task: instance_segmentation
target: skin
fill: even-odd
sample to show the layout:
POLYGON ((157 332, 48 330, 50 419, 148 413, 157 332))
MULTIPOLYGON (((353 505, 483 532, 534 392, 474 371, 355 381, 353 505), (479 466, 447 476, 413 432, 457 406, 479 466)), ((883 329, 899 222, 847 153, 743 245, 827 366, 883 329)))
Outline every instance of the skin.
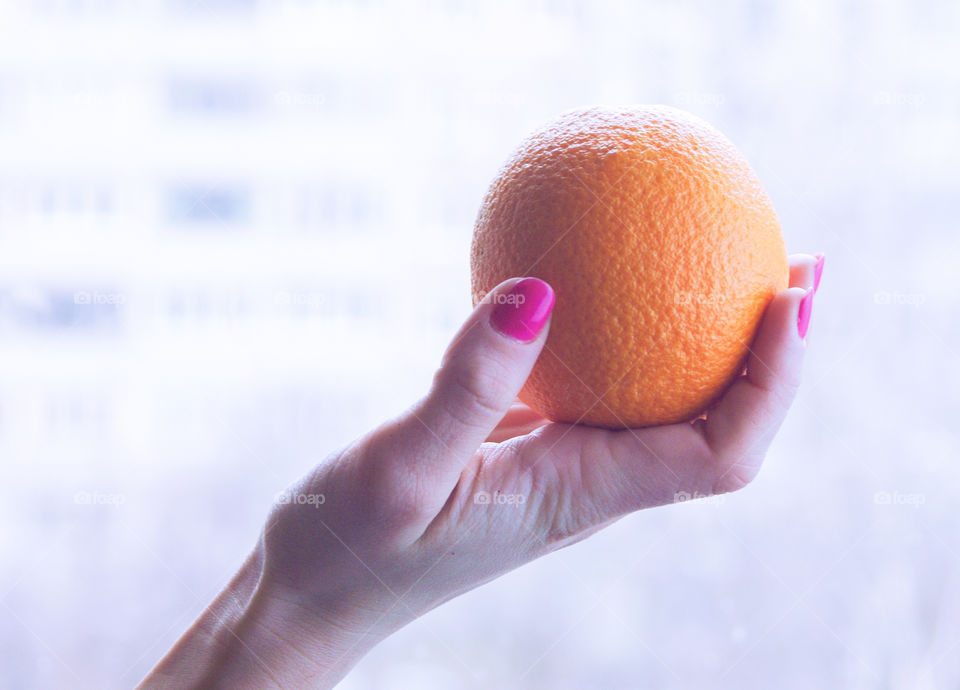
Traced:
MULTIPOLYGON (((428 394, 407 411, 330 456, 288 490, 291 500, 274 505, 255 548, 234 578, 139 686, 143 688, 331 688, 380 640, 436 606, 544 554, 576 542, 631 512, 675 502, 678 493, 712 495, 738 490, 753 480, 798 388, 805 343, 796 329, 800 300, 813 285, 816 259, 812 254, 791 256, 790 288, 776 295, 767 309, 743 374, 704 418, 691 423, 617 431, 549 422, 515 400, 545 341, 549 323, 532 343, 523 343, 501 334, 488 322, 492 304, 480 303, 450 344, 428 394), (477 495, 502 497, 478 504, 477 495)), ((507 290, 515 279, 498 286, 497 294, 507 290)))

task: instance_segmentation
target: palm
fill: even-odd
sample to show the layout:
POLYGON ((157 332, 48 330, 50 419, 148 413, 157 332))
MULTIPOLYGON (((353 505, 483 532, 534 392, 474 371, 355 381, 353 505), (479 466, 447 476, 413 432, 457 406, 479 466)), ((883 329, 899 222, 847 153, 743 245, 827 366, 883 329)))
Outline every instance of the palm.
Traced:
MULTIPOLYGON (((487 440, 503 447, 481 449, 481 465, 485 474, 478 483, 492 491, 527 490, 544 501, 552 515, 545 516, 562 537, 638 509, 673 502, 680 496, 708 495, 738 489, 757 473, 776 426, 756 424, 759 419, 778 418, 783 401, 769 394, 777 371, 778 342, 760 342, 760 338, 752 346, 747 370, 703 419, 669 425, 617 431, 550 422, 522 403, 516 402, 487 440)), ((803 257, 791 257, 790 287, 806 287, 812 283, 812 265, 803 257)))

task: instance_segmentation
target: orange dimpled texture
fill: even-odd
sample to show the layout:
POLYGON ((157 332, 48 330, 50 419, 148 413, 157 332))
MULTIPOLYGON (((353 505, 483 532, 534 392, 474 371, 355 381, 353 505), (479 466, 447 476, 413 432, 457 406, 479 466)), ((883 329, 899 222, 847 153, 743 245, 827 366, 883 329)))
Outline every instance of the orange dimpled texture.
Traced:
POLYGON ((628 106, 570 111, 529 136, 501 169, 482 202, 471 247, 472 292, 475 305, 503 279, 532 275, 548 282, 557 293, 547 342, 519 398, 551 420, 614 428, 635 427, 691 420, 705 411, 741 371, 764 310, 776 292, 787 288, 789 269, 783 238, 772 204, 752 169, 732 143, 706 122, 686 112, 665 106, 628 106))

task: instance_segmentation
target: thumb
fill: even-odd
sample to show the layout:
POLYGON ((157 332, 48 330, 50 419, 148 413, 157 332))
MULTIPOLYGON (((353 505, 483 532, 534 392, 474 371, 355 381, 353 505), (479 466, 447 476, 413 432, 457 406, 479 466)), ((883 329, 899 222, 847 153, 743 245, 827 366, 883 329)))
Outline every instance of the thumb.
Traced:
POLYGON ((434 451, 421 453, 416 461, 421 473, 428 472, 432 481, 455 482, 465 464, 504 416, 520 391, 544 345, 555 298, 552 288, 545 282, 536 278, 514 278, 500 284, 485 297, 459 331, 446 351, 429 394, 410 411, 407 429, 414 447, 434 451))

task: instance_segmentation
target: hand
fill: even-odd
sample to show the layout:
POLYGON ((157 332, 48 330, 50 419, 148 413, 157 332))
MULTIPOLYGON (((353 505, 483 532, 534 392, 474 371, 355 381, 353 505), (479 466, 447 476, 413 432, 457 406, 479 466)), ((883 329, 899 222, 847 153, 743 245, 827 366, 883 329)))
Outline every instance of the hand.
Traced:
MULTIPOLYGON (((194 628, 207 637, 215 651, 191 658, 194 666, 204 668, 202 687, 332 687, 367 650, 392 632, 441 603, 541 555, 581 539, 632 511, 674 502, 677 496, 711 495, 740 489, 753 479, 798 387, 812 290, 801 315, 801 303, 818 278, 823 259, 807 255, 791 256, 790 288, 776 295, 767 309, 743 373, 705 417, 691 423, 617 431, 549 422, 515 400, 545 342, 553 292, 541 281, 512 279, 497 287, 492 296, 522 290, 526 295, 525 308, 486 301, 479 305, 449 346, 429 393, 411 409, 334 454, 290 489, 270 514, 260 541, 244 570, 211 608, 217 620, 202 618, 194 628)), ((155 672, 157 678, 176 676, 177 661, 191 645, 181 642, 155 672)))

